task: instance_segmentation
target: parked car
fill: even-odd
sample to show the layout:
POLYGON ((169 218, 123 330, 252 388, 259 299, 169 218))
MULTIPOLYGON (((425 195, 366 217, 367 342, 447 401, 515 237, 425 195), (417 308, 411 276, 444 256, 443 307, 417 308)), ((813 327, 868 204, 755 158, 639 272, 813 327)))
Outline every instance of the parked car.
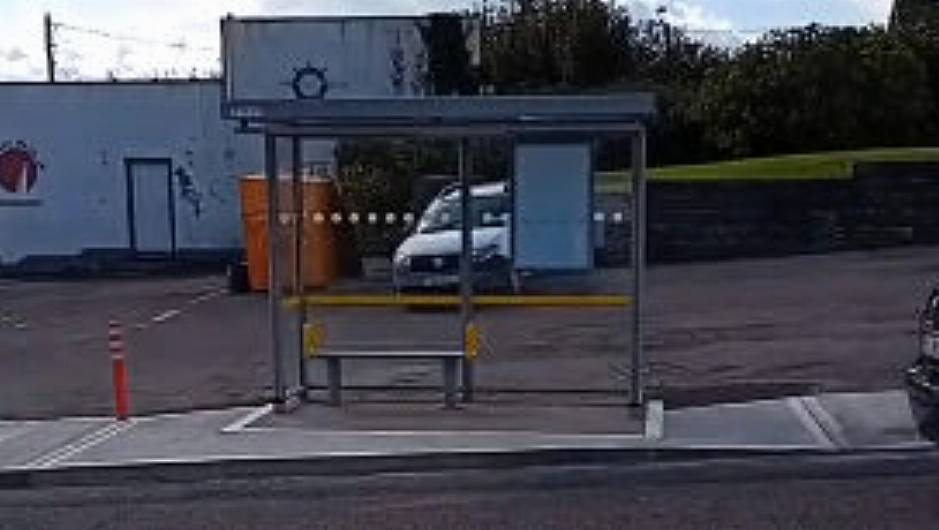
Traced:
MULTIPOLYGON (((396 292, 437 291, 452 291, 458 289, 460 281, 461 230, 462 226, 461 193, 455 184, 443 189, 430 203, 420 218, 413 233, 399 245, 393 257, 393 282, 396 292)), ((511 230, 510 199, 507 183, 502 181, 471 186, 473 284, 476 291, 504 291, 514 288, 510 235, 511 230)))
POLYGON ((906 371, 906 385, 914 418, 922 435, 931 440, 939 443, 939 285, 931 291, 923 310, 919 314, 919 350, 916 362, 906 371))

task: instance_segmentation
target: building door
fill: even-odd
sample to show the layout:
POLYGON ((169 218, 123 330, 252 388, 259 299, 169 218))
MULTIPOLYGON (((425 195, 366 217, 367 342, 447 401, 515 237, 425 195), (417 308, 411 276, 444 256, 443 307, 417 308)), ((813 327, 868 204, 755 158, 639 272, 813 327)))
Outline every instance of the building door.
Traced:
POLYGON ((128 207, 128 220, 131 249, 139 253, 161 254, 172 254, 175 250, 175 216, 172 179, 172 161, 168 158, 127 158, 125 162, 127 179, 128 207))

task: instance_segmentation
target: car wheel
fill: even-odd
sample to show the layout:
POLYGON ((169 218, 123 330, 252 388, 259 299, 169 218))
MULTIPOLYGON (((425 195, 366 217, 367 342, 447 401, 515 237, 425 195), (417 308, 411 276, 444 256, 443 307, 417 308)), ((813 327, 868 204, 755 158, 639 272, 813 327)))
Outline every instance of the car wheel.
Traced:
POLYGON ((939 410, 925 417, 918 422, 918 429, 922 437, 932 442, 939 443, 939 410))

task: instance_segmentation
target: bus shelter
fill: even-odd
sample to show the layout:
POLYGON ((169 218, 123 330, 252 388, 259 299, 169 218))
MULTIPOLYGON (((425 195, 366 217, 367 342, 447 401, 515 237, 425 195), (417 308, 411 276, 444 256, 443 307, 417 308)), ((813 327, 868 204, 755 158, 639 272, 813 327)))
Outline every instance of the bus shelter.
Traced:
MULTIPOLYGON (((306 309, 313 305, 405 305, 458 306, 463 347, 453 352, 412 352, 416 357, 439 358, 444 361, 445 403, 452 407, 459 392, 465 402, 473 399, 478 335, 473 323, 475 308, 487 305, 545 306, 623 306, 625 322, 631 334, 627 350, 622 352, 629 365, 629 405, 644 406, 646 362, 643 346, 643 319, 646 225, 646 122, 654 113, 654 97, 648 93, 635 93, 612 96, 567 97, 464 96, 352 99, 301 99, 293 101, 243 101, 225 103, 224 114, 237 122, 240 132, 263 136, 269 219, 268 227, 270 347, 273 364, 273 403, 282 410, 295 398, 307 395, 306 355, 301 355, 296 366, 283 362, 286 339, 306 351, 317 349, 317 330, 306 322, 306 309), (460 209, 469 220, 473 197, 467 163, 467 142, 472 138, 499 137, 514 141, 533 137, 545 139, 620 137, 628 138, 631 175, 627 201, 632 224, 629 253, 632 266, 631 279, 617 296, 548 296, 530 295, 490 296, 474 294, 471 223, 463 222, 460 230, 459 291, 456 295, 431 296, 399 295, 384 297, 324 296, 303 292, 301 229, 285 232, 277 228, 304 216, 303 193, 297 193, 302 171, 302 140, 307 139, 339 140, 353 138, 409 138, 426 137, 451 140, 457 152, 460 209), (281 204, 284 160, 288 160, 294 192, 288 205, 281 204), (296 308, 297 321, 288 335, 281 332, 284 306, 296 308), (293 247, 292 264, 283 264, 285 256, 277 250, 286 244, 293 247), (284 285, 298 286, 300 291, 284 295, 284 285)), ((340 381, 339 361, 329 363, 330 375, 340 381)), ((338 388, 329 388, 333 398, 338 404, 338 388)))

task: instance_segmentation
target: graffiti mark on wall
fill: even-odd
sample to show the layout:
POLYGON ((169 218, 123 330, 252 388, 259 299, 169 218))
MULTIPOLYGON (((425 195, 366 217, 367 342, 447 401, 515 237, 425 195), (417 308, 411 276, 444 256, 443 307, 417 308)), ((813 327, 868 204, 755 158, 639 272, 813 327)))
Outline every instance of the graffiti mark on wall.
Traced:
POLYGON ((38 158, 36 151, 27 144, 21 140, 0 144, 0 189, 10 194, 27 194, 31 192, 37 183, 39 173, 44 167, 38 158))
POLYGON ((404 94, 406 71, 407 67, 405 63, 405 54, 401 39, 400 31, 395 33, 395 40, 394 44, 391 48, 390 54, 391 70, 391 82, 394 95, 399 96, 404 94))
POLYGON ((179 167, 174 170, 174 174, 177 178, 178 187, 180 191, 180 197, 193 208, 194 214, 197 217, 201 216, 203 195, 196 185, 192 175, 183 167, 179 167))

